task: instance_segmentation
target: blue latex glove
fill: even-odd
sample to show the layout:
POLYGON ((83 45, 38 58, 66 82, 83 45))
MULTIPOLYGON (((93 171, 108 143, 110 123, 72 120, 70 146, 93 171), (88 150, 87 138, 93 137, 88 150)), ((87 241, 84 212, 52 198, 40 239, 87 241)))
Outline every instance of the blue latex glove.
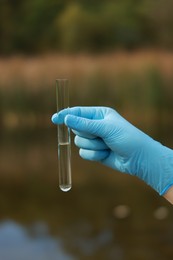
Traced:
POLYGON ((105 107, 75 107, 71 108, 65 109, 52 116, 53 123, 58 124, 65 123, 76 134, 75 139, 75 143, 80 149, 80 156, 85 159, 97 161, 116 170, 137 176, 144 181, 154 189, 161 195, 164 195, 169 188, 173 185, 173 151, 154 140, 131 124, 113 109, 105 107))

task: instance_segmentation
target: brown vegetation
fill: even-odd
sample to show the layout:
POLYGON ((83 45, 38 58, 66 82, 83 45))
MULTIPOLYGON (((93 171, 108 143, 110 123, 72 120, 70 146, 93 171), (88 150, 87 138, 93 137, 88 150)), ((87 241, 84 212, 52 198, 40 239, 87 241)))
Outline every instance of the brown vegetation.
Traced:
POLYGON ((69 55, 53 54, 33 57, 17 56, 6 58, 0 58, 0 70, 1 74, 0 79, 0 88, 13 86, 16 81, 28 83, 27 86, 36 88, 41 87, 41 82, 47 84, 54 84, 54 80, 58 77, 78 78, 82 78, 84 79, 94 73, 101 73, 102 75, 109 76, 124 72, 139 73, 143 74, 148 68, 156 68, 166 76, 170 77, 173 73, 173 52, 157 51, 146 51, 132 52, 120 52, 98 55, 87 55, 83 54, 79 55, 69 55))

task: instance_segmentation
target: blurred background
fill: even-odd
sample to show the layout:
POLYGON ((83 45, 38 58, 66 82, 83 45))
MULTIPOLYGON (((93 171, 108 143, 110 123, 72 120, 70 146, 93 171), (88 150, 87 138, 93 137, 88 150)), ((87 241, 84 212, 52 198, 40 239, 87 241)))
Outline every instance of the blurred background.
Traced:
POLYGON ((96 163, 86 162, 79 157, 77 148, 72 144, 72 169, 73 187, 70 192, 64 193, 58 189, 57 136, 56 128, 50 121, 52 114, 56 112, 55 93, 55 78, 68 78, 70 82, 70 106, 98 105, 111 106, 132 123, 145 132, 166 145, 173 149, 173 121, 172 117, 173 103, 173 0, 108 0, 78 0, 74 1, 66 0, 0 0, 0 136, 1 140, 0 151, 0 260, 44 260, 109 259, 128 260, 173 259, 173 211, 172 206, 141 181, 133 177, 113 171, 96 163))

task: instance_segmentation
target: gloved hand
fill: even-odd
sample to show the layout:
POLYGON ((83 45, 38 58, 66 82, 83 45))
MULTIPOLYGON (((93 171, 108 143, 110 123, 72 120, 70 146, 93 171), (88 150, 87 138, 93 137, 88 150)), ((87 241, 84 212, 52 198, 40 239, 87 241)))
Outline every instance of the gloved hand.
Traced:
POLYGON ((75 107, 71 108, 67 108, 52 116, 53 123, 58 124, 64 123, 76 133, 75 143, 80 149, 80 156, 85 159, 97 161, 116 170, 137 176, 157 191, 160 195, 164 195, 169 188, 173 185, 173 151, 154 140, 131 124, 113 109, 105 107, 75 107))

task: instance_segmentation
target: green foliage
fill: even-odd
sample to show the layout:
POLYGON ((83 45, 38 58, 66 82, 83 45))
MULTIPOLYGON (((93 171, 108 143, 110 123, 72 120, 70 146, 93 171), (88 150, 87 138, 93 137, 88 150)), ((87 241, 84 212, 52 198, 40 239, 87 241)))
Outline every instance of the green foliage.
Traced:
POLYGON ((146 46, 171 48, 173 43, 173 0, 161 0, 157 1, 153 0, 114 0, 91 1, 81 0, 72 1, 52 0, 48 1, 44 0, 24 0, 10 1, 0 0, 0 54, 6 54, 16 52, 36 53, 46 51, 55 50, 72 52, 81 51, 99 51, 120 48, 132 49, 146 46))

